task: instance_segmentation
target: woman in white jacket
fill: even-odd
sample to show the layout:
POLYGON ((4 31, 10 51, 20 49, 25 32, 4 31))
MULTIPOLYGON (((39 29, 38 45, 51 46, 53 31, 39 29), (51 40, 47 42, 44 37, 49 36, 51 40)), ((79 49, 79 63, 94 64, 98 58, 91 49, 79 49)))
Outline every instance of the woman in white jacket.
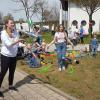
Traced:
POLYGON ((13 85, 14 74, 16 67, 16 58, 18 47, 18 43, 22 41, 23 41, 23 39, 19 39, 19 35, 18 34, 15 30, 14 27, 14 23, 13 19, 7 19, 5 22, 5 28, 1 33, 1 39, 2 43, 1 50, 1 65, 0 80, 0 97, 3 97, 4 96, 2 92, 1 91, 1 86, 5 75, 9 68, 9 78, 8 76, 9 84, 9 89, 12 90, 17 90, 13 85))

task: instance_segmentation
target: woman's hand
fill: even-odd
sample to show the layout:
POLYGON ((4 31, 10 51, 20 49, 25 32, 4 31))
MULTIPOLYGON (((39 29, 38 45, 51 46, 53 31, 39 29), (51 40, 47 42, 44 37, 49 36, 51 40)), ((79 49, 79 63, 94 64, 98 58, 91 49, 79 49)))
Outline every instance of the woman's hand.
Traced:
POLYGON ((74 45, 72 43, 71 47, 72 45, 72 49, 74 49, 74 45))
POLYGON ((23 39, 18 39, 18 42, 22 42, 26 40, 23 39))
POLYGON ((47 49, 49 49, 50 45, 49 46, 48 44, 47 49))

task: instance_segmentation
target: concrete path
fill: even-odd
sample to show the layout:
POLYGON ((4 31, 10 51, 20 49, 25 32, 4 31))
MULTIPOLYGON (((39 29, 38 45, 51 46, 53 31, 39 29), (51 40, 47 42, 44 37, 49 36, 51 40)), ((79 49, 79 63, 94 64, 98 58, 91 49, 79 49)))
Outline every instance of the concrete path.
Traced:
MULTIPOLYGON (((89 50, 89 44, 79 44, 76 46, 74 46, 74 50, 80 50, 80 49, 84 50, 86 46, 87 50, 89 50)), ((46 51, 50 51, 51 52, 55 50, 56 49, 54 44, 52 45, 51 45, 49 49, 46 51)), ((68 45, 67 48, 67 50, 72 50, 72 49, 71 45, 68 45)), ((99 43, 98 50, 99 52, 100 50, 100 45, 99 43)))
POLYGON ((16 73, 15 74, 15 78, 14 83, 18 90, 18 92, 13 91, 9 91, 8 88, 8 83, 7 74, 4 80, 2 90, 3 88, 4 98, 0 98, 0 100, 77 100, 77 99, 71 96, 66 94, 59 90, 53 87, 46 83, 44 83, 35 78, 30 78, 31 75, 29 75, 24 72, 17 69, 16 73))

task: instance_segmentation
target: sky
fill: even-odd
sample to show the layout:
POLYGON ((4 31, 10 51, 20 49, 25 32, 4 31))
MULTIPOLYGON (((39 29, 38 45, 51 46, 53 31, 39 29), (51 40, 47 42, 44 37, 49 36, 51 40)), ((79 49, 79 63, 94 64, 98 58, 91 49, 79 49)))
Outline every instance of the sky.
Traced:
MULTIPOLYGON (((16 9, 21 8, 21 5, 12 1, 13 0, 0 0, 0 12, 2 12, 4 16, 8 14, 6 13, 11 13, 16 21, 17 20, 20 18, 22 18, 26 19, 24 11, 20 11, 16 12, 13 10, 18 10, 16 9)), ((59 0, 50 0, 48 1, 50 6, 54 5, 55 4, 56 6, 56 3, 59 3, 59 0)), ((38 20, 37 16, 33 16, 34 21, 38 21, 38 20)))

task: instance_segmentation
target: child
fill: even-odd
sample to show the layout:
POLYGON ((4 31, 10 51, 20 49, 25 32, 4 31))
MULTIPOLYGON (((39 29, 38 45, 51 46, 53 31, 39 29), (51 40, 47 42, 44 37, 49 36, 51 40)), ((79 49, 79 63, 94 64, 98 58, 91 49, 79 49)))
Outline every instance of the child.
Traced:
POLYGON ((23 41, 24 42, 19 42, 18 50, 17 55, 18 58, 23 57, 24 57, 24 50, 26 46, 25 42, 23 41))
POLYGON ((40 67, 40 61, 39 61, 37 56, 32 50, 32 45, 30 44, 27 45, 26 56, 26 60, 30 67, 35 68, 36 67, 40 67))
POLYGON ((46 43, 44 39, 43 39, 42 43, 39 49, 38 50, 38 57, 42 62, 44 59, 45 58, 41 56, 41 54, 45 54, 46 52, 46 43))
POLYGON ((37 41, 37 40, 36 38, 33 42, 32 46, 32 50, 34 53, 38 53, 40 49, 41 46, 40 45, 37 41))
POLYGON ((43 41, 41 45, 42 52, 44 52, 45 54, 46 50, 46 43, 44 39, 43 40, 43 41))
POLYGON ((34 29, 34 33, 37 38, 38 45, 39 43, 41 46, 42 40, 42 34, 39 26, 35 26, 34 29))
POLYGON ((31 48, 32 48, 31 44, 27 44, 24 50, 25 54, 31 53, 31 48))
POLYGON ((92 51, 91 52, 92 56, 96 56, 98 45, 98 41, 96 37, 97 37, 95 33, 93 36, 93 38, 90 42, 91 49, 92 51))

